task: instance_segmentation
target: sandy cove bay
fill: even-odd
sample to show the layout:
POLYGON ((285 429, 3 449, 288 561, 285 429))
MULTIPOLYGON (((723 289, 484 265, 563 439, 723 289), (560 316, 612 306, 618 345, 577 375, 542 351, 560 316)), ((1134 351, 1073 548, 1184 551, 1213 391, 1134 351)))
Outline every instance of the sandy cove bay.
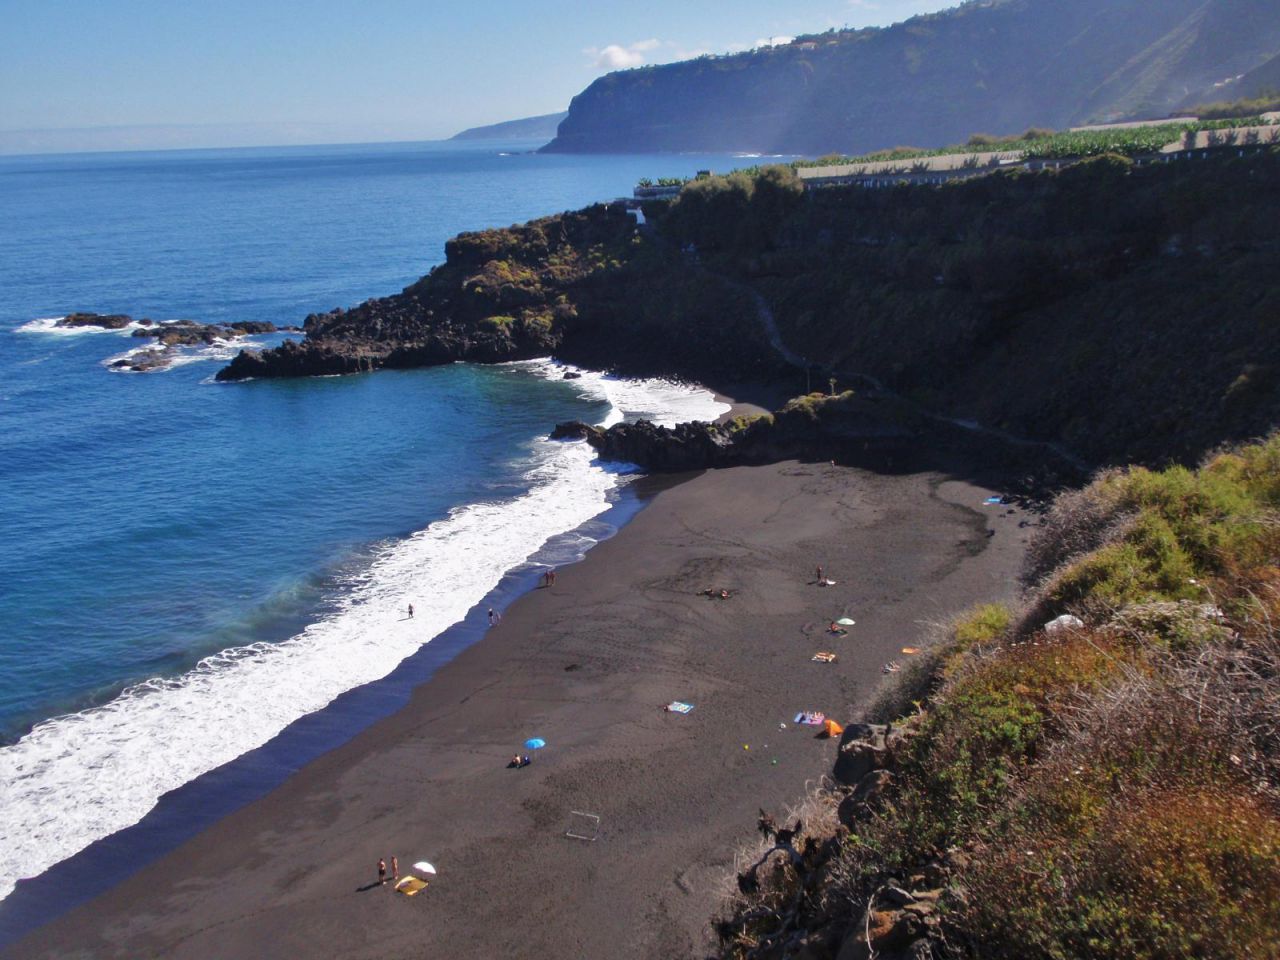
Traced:
POLYGON ((782 812, 831 768, 836 745, 790 722, 797 711, 814 709, 844 720, 855 715, 883 678, 882 667, 944 620, 973 603, 1012 597, 1027 535, 1020 509, 983 505, 998 483, 959 467, 888 474, 822 463, 788 463, 705 472, 664 484, 634 520, 559 574, 555 584, 518 598, 499 625, 415 690, 409 705, 303 768, 271 793, 239 809, 102 894, 36 930, 11 947, 10 956, 76 958, 476 957, 687 957, 704 955, 712 941, 710 921, 733 883, 736 853, 752 841, 757 807, 782 812), (397 855, 403 873, 415 860, 430 859, 441 871, 427 891, 410 899, 373 883, 377 859, 397 855), (574 810, 601 818, 594 843, 565 837, 574 810), (507 769, 507 761, 531 735, 548 742, 526 769, 507 769), (826 633, 828 622, 843 615, 857 620, 846 638, 826 633), (688 716, 662 712, 673 698, 696 705, 688 716), (820 589, 813 580, 819 562, 838 584, 820 589), (839 653, 835 665, 810 662, 820 649, 839 653), (733 591, 728 601, 699 595, 707 587, 733 591))

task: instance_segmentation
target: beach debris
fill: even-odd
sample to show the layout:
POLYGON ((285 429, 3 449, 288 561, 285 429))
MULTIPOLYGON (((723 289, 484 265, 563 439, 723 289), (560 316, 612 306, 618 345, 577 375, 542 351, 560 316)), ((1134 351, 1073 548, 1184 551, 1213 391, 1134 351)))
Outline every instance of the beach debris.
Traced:
POLYGON ((983 501, 985 505, 999 505, 1003 503, 1003 497, 999 496, 990 496, 983 501))
POLYGON ((527 740, 523 743, 526 749, 534 750, 538 750, 546 747, 546 740, 536 737, 527 740))
POLYGON ((890 661, 882 666, 882 673, 887 674, 897 673, 902 667, 895 661, 890 661))
POLYGON ((1043 629, 1046 635, 1053 636, 1061 634, 1068 631, 1081 629, 1085 626, 1084 621, 1074 615, 1064 614, 1045 624, 1043 629))
POLYGON ((822 651, 824 652, 816 652, 811 658, 811 662, 829 663, 833 663, 837 661, 837 656, 835 653, 822 651))
POLYGON ((795 715, 793 722, 799 724, 811 726, 822 726, 826 720, 825 714, 817 711, 803 711, 795 715))
POLYGON ((915 655, 920 652, 920 648, 912 646, 901 647, 901 653, 905 655, 915 655))
POLYGON ((665 712, 672 712, 680 714, 689 714, 695 707, 691 704, 679 701, 672 701, 663 708, 665 712))
POLYGON ((575 810, 571 810, 569 814, 569 824, 565 832, 566 837, 592 843, 597 839, 601 820, 599 815, 575 810))

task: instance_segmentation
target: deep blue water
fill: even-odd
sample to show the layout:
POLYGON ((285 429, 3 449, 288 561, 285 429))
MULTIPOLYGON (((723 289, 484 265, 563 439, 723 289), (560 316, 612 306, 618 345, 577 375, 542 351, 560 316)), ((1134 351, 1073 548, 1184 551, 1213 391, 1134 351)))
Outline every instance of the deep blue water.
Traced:
MULTIPOLYGON (((146 810, 149 794, 174 787, 152 769, 158 751, 182 746, 157 740, 176 714, 226 725, 217 736, 258 746, 244 702, 273 668, 294 677, 345 656, 379 676, 413 648, 397 618, 407 598, 419 607, 415 626, 425 637, 453 622, 541 542, 599 512, 614 483, 579 455, 565 456, 540 439, 557 420, 706 409, 707 397, 611 386, 598 378, 568 382, 531 365, 478 368, 467 365, 341 378, 221 385, 210 382, 227 352, 209 351, 165 372, 112 373, 104 362, 138 344, 126 334, 32 332, 33 321, 84 309, 163 319, 301 321, 305 315, 402 289, 442 259, 444 240, 461 230, 508 224, 626 194, 637 179, 735 166, 730 157, 574 157, 529 155, 526 144, 401 144, 389 145, 0 158, 0 709, 0 787, 10 799, 0 817, 0 894, 39 865, 17 849, 50 792, 91 777, 146 810), (553 517, 536 500, 552 480, 570 484, 553 517), (75 721, 31 725, 86 709, 75 721), (371 647, 373 635, 398 637, 390 646, 371 647)), ((66 856, 109 829, 110 819, 54 824, 38 845, 66 856)), ((307 688, 337 691, 340 679, 325 674, 307 688)))

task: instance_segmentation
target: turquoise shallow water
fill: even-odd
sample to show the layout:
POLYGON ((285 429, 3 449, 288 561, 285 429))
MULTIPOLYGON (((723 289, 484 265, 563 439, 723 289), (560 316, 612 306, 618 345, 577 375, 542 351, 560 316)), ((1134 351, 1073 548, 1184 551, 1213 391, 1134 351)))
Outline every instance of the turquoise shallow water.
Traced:
POLYGON ((706 393, 588 377, 568 383, 547 365, 454 366, 347 378, 218 385, 210 381, 228 351, 206 349, 165 373, 109 372, 104 362, 137 345, 126 333, 52 333, 41 320, 83 310, 202 321, 269 320, 278 324, 403 288, 440 260, 445 239, 462 229, 501 225, 627 193, 636 179, 732 167, 731 157, 544 157, 521 152, 526 145, 421 144, 0 159, 0 292, 0 742, 0 890, 139 818, 166 792, 251 748, 350 687, 376 679, 454 621, 551 537, 581 525, 607 507, 618 481, 582 452, 540 440, 557 420, 649 415, 679 419, 717 412, 706 393), (84 809, 51 818, 52 797, 91 782, 102 793, 84 809), (399 619, 407 601, 418 611, 411 634, 399 619))

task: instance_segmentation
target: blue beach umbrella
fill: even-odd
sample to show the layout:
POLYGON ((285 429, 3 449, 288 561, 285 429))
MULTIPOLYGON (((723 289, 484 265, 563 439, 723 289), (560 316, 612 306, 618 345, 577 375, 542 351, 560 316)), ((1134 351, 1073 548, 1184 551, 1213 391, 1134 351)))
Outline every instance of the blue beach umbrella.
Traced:
POLYGON ((537 750, 546 746, 546 742, 541 738, 533 738, 526 740, 524 744, 525 748, 532 750, 537 750))

